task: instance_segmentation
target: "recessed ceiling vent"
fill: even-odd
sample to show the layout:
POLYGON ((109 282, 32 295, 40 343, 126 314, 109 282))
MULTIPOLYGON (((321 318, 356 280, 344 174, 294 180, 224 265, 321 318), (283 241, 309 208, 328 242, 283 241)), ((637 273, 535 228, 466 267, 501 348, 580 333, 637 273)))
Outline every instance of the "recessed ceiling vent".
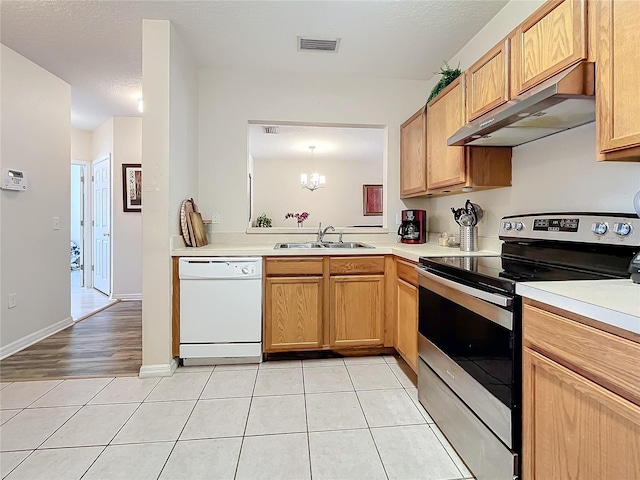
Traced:
POLYGON ((277 134, 279 133, 279 129, 278 126, 263 126, 263 130, 265 134, 277 134))
POLYGON ((304 37, 298 36, 298 51, 319 51, 332 52, 336 53, 338 49, 340 42, 340 38, 334 39, 325 39, 304 37))

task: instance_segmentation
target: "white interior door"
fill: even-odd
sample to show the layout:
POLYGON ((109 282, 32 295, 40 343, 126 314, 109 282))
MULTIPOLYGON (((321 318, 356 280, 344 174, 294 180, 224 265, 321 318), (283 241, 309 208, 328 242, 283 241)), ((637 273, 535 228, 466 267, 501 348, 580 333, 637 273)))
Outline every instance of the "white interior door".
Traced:
POLYGON ((93 287, 110 296, 110 283, 111 246, 110 235, 111 220, 110 161, 110 157, 99 161, 93 162, 93 287))

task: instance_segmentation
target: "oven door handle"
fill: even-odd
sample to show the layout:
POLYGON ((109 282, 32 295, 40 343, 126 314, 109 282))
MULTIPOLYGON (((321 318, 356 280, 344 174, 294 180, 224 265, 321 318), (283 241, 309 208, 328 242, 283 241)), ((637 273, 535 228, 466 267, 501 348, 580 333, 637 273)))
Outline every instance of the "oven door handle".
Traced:
POLYGON ((467 286, 439 276, 427 271, 422 268, 416 267, 418 274, 450 288, 497 305, 505 307, 511 306, 513 302, 513 299, 508 297, 467 286))

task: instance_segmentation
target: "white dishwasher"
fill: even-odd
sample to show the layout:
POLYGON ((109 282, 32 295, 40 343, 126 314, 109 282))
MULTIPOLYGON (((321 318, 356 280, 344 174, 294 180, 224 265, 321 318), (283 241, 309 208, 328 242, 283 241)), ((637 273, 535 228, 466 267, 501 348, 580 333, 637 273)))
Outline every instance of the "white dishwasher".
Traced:
POLYGON ((233 363, 256 363, 262 361, 262 259, 258 257, 180 257, 179 262, 180 294, 180 355, 185 365, 233 363))

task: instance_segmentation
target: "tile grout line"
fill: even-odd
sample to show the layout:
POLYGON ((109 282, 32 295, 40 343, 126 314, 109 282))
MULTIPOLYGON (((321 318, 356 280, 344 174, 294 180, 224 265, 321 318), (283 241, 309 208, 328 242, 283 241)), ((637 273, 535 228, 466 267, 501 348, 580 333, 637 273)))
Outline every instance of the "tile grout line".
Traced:
POLYGON ((238 473, 240 461, 241 456, 245 438, 252 405, 256 386, 259 373, 260 369, 258 365, 258 369, 256 369, 255 374, 248 410, 243 433, 241 440, 240 448, 238 452, 238 456, 234 473, 234 479, 236 479, 238 473))
MULTIPOLYGON (((434 426, 439 429, 435 424, 428 424, 429 427, 438 441, 445 451, 447 455, 451 460, 461 476, 460 479, 464 479, 467 478, 464 473, 460 469, 456 461, 449 452, 449 450, 446 445, 443 444, 440 438, 440 435, 437 435, 433 427, 434 426)), ((443 433, 440 431, 441 436, 445 438, 443 433)), ((450 445, 449 443, 449 447, 454 448, 450 445)), ((465 464, 466 469, 468 469, 465 464)))
POLYGON ((306 432, 308 455, 308 466, 310 479, 313 480, 313 475, 311 463, 310 435, 309 428, 308 414, 307 401, 307 396, 304 371, 305 372, 304 366, 304 362, 301 362, 302 368, 302 373, 303 395, 304 404, 305 412, 305 418, 306 432))
MULTIPOLYGON (((83 404, 66 420, 40 443, 34 450, 39 450, 44 444, 48 440, 58 431, 80 412, 83 408, 87 406, 89 401, 97 395, 109 384, 113 381, 115 377, 110 381, 83 404)), ((31 411, 41 408, 61 408, 76 407, 79 405, 61 405, 63 406, 35 407, 31 411)), ((56 388, 67 380, 63 380, 53 388, 56 388)), ((47 392, 48 393, 54 389, 52 389, 47 392)), ((29 409, 27 407, 25 410, 29 409)), ((39 397, 39 399, 43 397, 39 397)))

